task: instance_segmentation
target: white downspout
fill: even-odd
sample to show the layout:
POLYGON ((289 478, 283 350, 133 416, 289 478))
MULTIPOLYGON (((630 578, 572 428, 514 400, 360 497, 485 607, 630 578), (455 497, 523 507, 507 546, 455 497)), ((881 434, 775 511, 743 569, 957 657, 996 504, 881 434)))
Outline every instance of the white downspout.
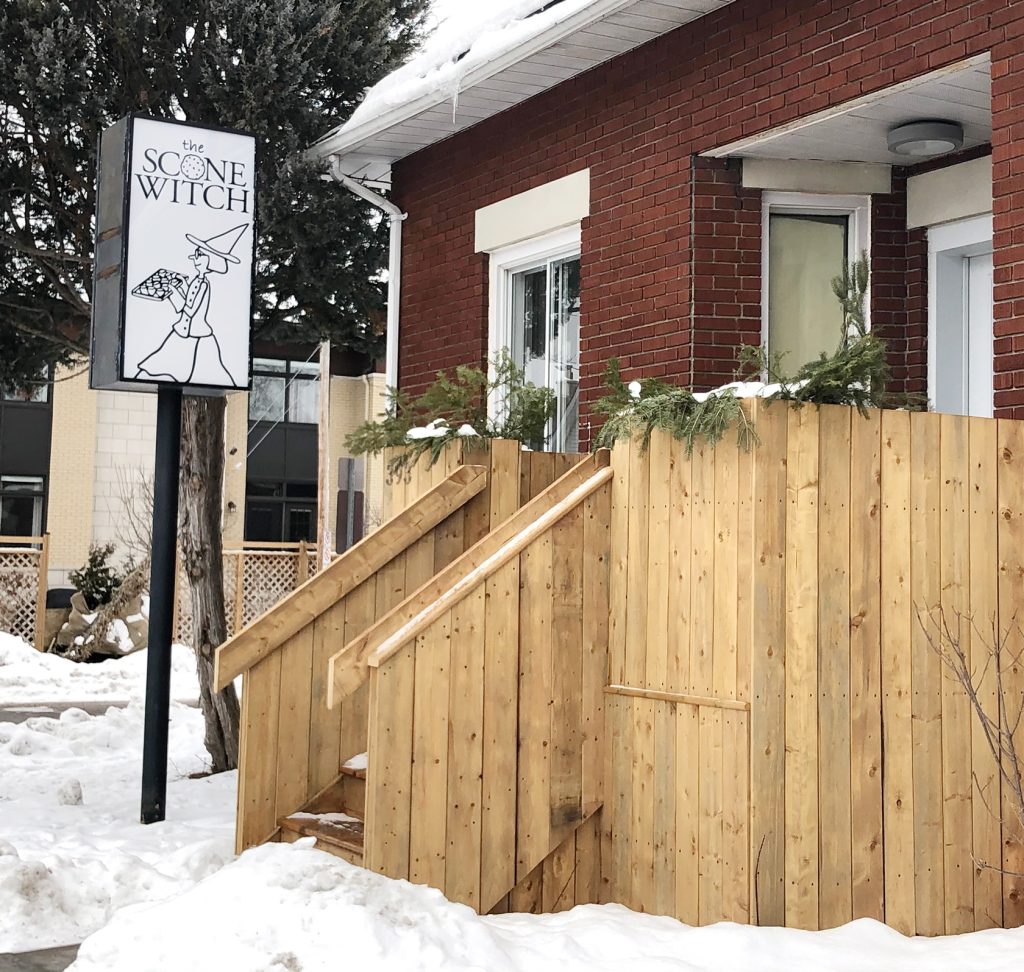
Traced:
POLYGON ((388 216, 390 224, 389 272, 387 299, 385 374, 385 380, 387 388, 396 388, 398 383, 398 372, 401 265, 402 222, 408 217, 400 208, 379 194, 369 189, 340 171, 340 160, 334 156, 331 165, 331 174, 334 179, 352 192, 380 209, 388 216))

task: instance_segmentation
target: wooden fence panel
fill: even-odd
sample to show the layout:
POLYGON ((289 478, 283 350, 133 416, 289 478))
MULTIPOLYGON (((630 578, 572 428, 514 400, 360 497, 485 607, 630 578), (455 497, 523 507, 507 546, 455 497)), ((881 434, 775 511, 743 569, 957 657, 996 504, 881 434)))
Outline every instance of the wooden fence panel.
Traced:
POLYGON ((0 536, 0 630, 17 636, 43 651, 47 646, 43 643, 45 627, 45 608, 47 587, 48 535, 35 537, 0 536))
MULTIPOLYGON (((600 826, 594 818, 602 793, 603 691, 607 662, 607 625, 584 621, 584 603, 599 617, 608 618, 608 522, 610 484, 604 481, 493 572, 467 587, 448 610, 370 670, 371 708, 367 803, 367 864, 375 870, 439 887, 449 897, 486 912, 496 907, 559 909, 600 896, 600 826), (395 676, 398 665, 412 668, 411 678, 395 676), (408 819, 405 837, 398 831, 408 819)), ((549 474, 548 464, 530 464, 542 482, 549 474)))
POLYGON ((674 916, 689 924, 706 924, 721 920, 750 921, 749 714, 743 702, 730 708, 669 698, 670 693, 654 692, 658 697, 647 697, 610 686, 606 702, 610 735, 608 783, 610 789, 604 812, 612 858, 602 859, 610 898, 641 912, 674 916))
POLYGON ((751 409, 759 442, 746 454, 729 438, 693 449, 653 437, 646 452, 637 441, 615 449, 611 515, 611 687, 608 701, 604 855, 606 897, 645 910, 669 911, 667 887, 651 860, 674 859, 674 915, 702 922, 754 911, 753 920, 812 928, 833 926, 863 916, 884 920, 907 934, 945 934, 1024 921, 1022 879, 986 868, 982 861, 1024 871, 1024 841, 976 715, 936 650, 952 636, 965 651, 990 714, 997 712, 994 679, 983 665, 993 626, 1008 642, 1003 675, 1011 692, 1024 697, 1024 666, 1014 662, 1022 637, 1013 624, 1024 608, 1024 424, 894 411, 863 415, 844 407, 792 408, 757 404, 751 409), (658 757, 672 749, 655 710, 665 704, 698 706, 697 714, 677 717, 673 768, 658 757), (748 702, 749 765, 735 765, 735 706, 748 702), (674 833, 665 829, 667 803, 673 803, 674 833))

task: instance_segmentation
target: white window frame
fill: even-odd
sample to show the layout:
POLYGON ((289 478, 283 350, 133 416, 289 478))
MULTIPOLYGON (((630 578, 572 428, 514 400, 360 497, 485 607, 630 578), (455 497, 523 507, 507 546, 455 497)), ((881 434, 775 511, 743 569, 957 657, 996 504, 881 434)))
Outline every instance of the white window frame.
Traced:
MULTIPOLYGON (((863 252, 871 253, 871 195, 857 195, 815 194, 783 191, 765 191, 762 195, 762 345, 770 354, 769 333, 770 258, 770 216, 781 213, 800 215, 851 216, 849 239, 851 249, 847 256, 848 262, 855 262, 863 252)), ((867 330, 871 327, 871 296, 870 283, 865 299, 865 318, 867 330)))
MULTIPOLYGON (((939 315, 948 313, 966 315, 970 312, 966 305, 968 258, 993 253, 993 215, 987 214, 928 227, 928 318, 927 343, 928 377, 928 399, 931 406, 935 406, 936 396, 939 315), (939 261, 947 258, 964 259, 964 273, 960 275, 941 272, 939 261)), ((970 357, 965 353, 962 362, 964 388, 968 387, 967 378, 970 357)), ((963 325, 965 352, 968 338, 968 326, 965 318, 963 325)), ((994 386, 994 358, 990 362, 989 369, 994 386)), ((994 410, 994 393, 989 408, 994 410)))
MULTIPOLYGON (((489 371, 493 377, 493 357, 504 348, 511 348, 511 278, 514 274, 554 259, 581 257, 581 225, 576 225, 491 251, 489 265, 488 336, 489 371)), ((489 404, 489 415, 493 421, 504 406, 504 401, 492 400, 489 404)), ((546 438, 550 440, 557 429, 549 429, 546 438)))

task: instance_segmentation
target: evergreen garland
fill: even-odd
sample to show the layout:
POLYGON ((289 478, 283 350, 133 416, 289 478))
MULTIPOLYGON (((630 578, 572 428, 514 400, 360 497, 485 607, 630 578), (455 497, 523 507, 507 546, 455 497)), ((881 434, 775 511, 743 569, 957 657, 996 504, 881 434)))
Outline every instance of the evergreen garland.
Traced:
MULTIPOLYGON (((765 402, 788 401, 800 406, 805 403, 851 405, 864 415, 869 407, 890 408, 917 404, 913 398, 892 396, 886 389, 891 376, 884 342, 867 328, 865 310, 870 274, 866 253, 832 280, 832 288, 843 311, 839 343, 835 352, 805 364, 792 378, 785 375, 779 355, 769 355, 762 346, 745 346, 740 349, 738 375, 770 383, 758 397, 765 402)), ((735 424, 739 446, 748 450, 756 441, 756 432, 733 387, 727 386, 701 396, 656 379, 643 379, 627 387, 621 377, 618 360, 612 358, 604 376, 609 392, 595 404, 595 412, 609 416, 595 441, 598 447, 610 447, 615 441, 639 434, 645 449, 654 429, 661 429, 686 442, 689 453, 698 438, 714 444, 735 424)))
POLYGON ((524 371, 516 366, 506 349, 494 356, 490 374, 482 368, 466 365, 457 366, 451 375, 438 371, 434 382, 419 396, 415 398, 390 388, 385 413, 376 421, 366 421, 346 437, 346 446, 352 455, 377 454, 393 446, 401 450, 389 461, 388 472, 393 476, 412 466, 425 454, 429 454, 431 466, 439 459, 448 443, 457 438, 478 442, 496 438, 513 439, 535 448, 542 446, 548 424, 556 416, 556 399, 553 391, 525 381, 524 371), (496 403, 494 415, 489 414, 491 402, 496 403))

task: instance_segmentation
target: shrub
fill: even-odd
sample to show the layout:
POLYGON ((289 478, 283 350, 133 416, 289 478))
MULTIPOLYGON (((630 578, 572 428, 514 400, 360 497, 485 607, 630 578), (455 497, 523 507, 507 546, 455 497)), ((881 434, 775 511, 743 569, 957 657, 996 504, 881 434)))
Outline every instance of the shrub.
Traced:
POLYGON ((94 544, 90 546, 87 562, 83 567, 70 573, 69 578, 76 589, 82 593, 90 609, 94 610, 109 602, 125 578, 109 563, 114 551, 114 544, 110 543, 104 545, 94 544))

